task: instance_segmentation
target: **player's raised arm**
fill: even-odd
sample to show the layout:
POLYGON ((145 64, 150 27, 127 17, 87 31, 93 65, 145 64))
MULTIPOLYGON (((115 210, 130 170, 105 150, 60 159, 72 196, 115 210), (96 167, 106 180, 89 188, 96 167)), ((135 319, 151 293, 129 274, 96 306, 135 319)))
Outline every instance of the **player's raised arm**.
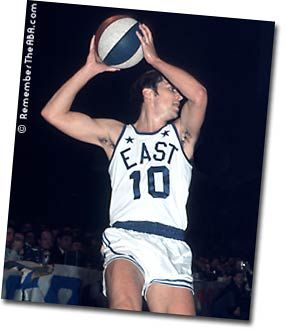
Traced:
POLYGON ((146 61, 163 74, 168 79, 170 83, 174 85, 187 100, 183 107, 180 118, 176 120, 176 125, 180 132, 181 138, 184 143, 184 149, 189 158, 192 157, 194 145, 199 135, 200 129, 204 120, 207 103, 207 92, 205 87, 201 84, 189 73, 162 60, 157 54, 154 46, 152 33, 146 25, 142 24, 140 27, 140 31, 137 35, 141 42, 146 61))
POLYGON ((85 65, 78 71, 64 84, 58 90, 48 102, 41 113, 45 120, 66 134, 82 141, 98 145, 105 148, 105 144, 110 141, 110 136, 112 131, 120 131, 121 123, 117 121, 108 119, 94 119, 85 114, 76 112, 71 112, 70 109, 75 97, 80 90, 90 79, 99 74, 106 71, 110 71, 113 72, 119 70, 101 63, 96 53, 94 44, 95 36, 93 36, 91 40, 89 52, 85 65))

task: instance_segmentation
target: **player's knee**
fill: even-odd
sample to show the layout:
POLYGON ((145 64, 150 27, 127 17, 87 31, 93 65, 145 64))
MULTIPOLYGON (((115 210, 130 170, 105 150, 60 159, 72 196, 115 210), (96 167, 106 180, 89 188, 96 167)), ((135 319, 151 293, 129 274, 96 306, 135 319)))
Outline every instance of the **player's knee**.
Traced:
POLYGON ((109 307, 112 309, 126 310, 137 311, 141 311, 142 309, 142 301, 141 301, 130 296, 120 296, 115 299, 109 299, 109 307))

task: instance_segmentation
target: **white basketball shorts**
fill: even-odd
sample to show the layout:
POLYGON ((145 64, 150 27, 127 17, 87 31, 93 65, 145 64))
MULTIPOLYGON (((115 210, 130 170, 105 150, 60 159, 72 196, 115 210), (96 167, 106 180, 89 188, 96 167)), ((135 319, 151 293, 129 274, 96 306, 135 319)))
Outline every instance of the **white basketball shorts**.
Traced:
POLYGON ((147 301, 146 296, 148 289, 152 283, 159 283, 177 287, 189 288, 193 293, 193 282, 191 266, 192 264, 192 253, 190 248, 186 242, 152 234, 143 233, 131 230, 110 227, 105 230, 103 234, 103 243, 101 251, 104 258, 103 287, 103 292, 106 297, 105 276, 105 270, 109 263, 116 259, 126 259, 133 263, 142 273, 144 277, 144 285, 142 291, 142 295, 147 301))

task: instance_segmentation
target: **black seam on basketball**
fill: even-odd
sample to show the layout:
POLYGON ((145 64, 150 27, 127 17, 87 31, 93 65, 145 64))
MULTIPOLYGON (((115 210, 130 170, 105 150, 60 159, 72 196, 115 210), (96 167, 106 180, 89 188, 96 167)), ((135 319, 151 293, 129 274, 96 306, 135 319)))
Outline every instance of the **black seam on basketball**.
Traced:
POLYGON ((138 38, 134 32, 138 30, 139 28, 139 23, 136 23, 125 33, 113 47, 105 57, 103 60, 107 65, 117 65, 125 62, 130 58, 130 54, 135 54, 139 48, 141 44, 138 38), (132 39, 133 43, 134 46, 132 48, 132 42, 128 47, 124 46, 126 39, 127 35, 132 39), (120 56, 118 56, 118 48, 120 48, 120 56), (118 61, 115 61, 115 57, 116 55, 116 60, 118 61), (116 52, 114 49, 117 48, 116 52), (128 49, 128 53, 126 52, 128 49))

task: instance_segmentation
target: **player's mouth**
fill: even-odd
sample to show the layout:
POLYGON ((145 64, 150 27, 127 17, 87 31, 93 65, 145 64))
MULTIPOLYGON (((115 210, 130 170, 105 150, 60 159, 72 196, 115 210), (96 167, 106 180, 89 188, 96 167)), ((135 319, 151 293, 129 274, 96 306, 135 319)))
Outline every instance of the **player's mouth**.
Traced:
POLYGON ((180 103, 178 102, 174 102, 173 105, 175 107, 178 109, 179 109, 180 103))

